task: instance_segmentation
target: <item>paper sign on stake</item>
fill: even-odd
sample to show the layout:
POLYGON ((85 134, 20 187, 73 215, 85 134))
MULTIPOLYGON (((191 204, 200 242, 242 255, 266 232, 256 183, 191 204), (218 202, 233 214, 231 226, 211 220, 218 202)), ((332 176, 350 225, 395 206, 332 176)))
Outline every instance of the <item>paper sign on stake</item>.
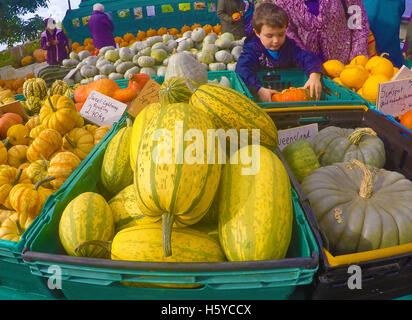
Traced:
POLYGON ((278 146, 281 151, 289 144, 298 140, 303 139, 310 141, 318 132, 318 123, 313 123, 315 124, 311 124, 297 127, 278 131, 278 146))
POLYGON ((379 92, 377 102, 377 109, 386 115, 390 115, 396 117, 403 115, 407 111, 412 109, 412 77, 407 79, 392 81, 385 82, 379 84, 379 92))
POLYGON ((99 126, 111 125, 116 122, 121 118, 127 107, 127 105, 114 99, 93 90, 91 91, 80 112, 82 117, 99 126))
POLYGON ((129 109, 128 113, 135 118, 144 107, 152 103, 160 102, 159 95, 160 89, 160 85, 155 81, 153 79, 149 79, 135 99, 129 109))

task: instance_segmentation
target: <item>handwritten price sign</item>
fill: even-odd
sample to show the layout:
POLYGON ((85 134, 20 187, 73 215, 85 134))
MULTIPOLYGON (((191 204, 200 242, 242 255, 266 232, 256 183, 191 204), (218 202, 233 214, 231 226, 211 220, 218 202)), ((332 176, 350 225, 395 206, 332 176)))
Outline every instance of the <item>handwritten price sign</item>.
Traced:
POLYGON ((131 116, 136 117, 144 107, 152 103, 160 102, 159 97, 160 85, 155 81, 151 79, 145 84, 141 91, 135 99, 129 109, 128 112, 131 116))
POLYGON ((386 82, 379 85, 379 94, 378 98, 377 107, 382 113, 391 115, 395 117, 400 116, 409 110, 412 110, 412 78, 406 79, 386 82))
POLYGON ((85 103, 80 112, 82 117, 99 126, 111 125, 116 122, 121 118, 127 107, 127 105, 109 97, 100 93, 96 91, 91 91, 85 103))

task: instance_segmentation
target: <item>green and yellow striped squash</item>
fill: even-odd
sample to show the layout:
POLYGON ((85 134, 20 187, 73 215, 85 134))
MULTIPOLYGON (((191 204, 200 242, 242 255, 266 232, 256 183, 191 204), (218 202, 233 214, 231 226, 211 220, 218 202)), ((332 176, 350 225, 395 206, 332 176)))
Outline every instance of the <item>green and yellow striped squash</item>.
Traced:
POLYGON ((262 146, 256 146, 260 152, 250 152, 250 146, 246 146, 253 159, 260 167, 257 174, 244 175, 242 170, 251 166, 238 163, 234 165, 233 157, 238 157, 240 151, 233 154, 230 164, 225 165, 222 174, 219 196, 219 210, 218 221, 219 239, 228 261, 247 261, 281 259, 285 257, 291 240, 293 217, 293 207, 290 181, 284 165, 272 151, 262 146))
POLYGON ((172 249, 173 255, 165 257, 163 253, 163 243, 162 239, 163 235, 161 222, 153 224, 136 226, 124 229, 116 234, 111 245, 111 260, 118 260, 160 262, 222 262, 226 260, 223 252, 218 242, 205 233, 193 229, 189 227, 181 228, 173 228, 172 239, 172 249))
POLYGON ((188 103, 192 94, 192 90, 188 87, 187 82, 191 80, 189 79, 177 76, 165 80, 160 88, 159 95, 160 102, 162 105, 174 103, 188 103))
POLYGON ((133 172, 129 164, 129 157, 132 128, 131 126, 126 126, 119 130, 109 143, 104 155, 100 173, 101 181, 102 186, 109 195, 113 196, 117 194, 127 186, 133 183, 133 172))
POLYGON ((139 208, 136 198, 135 189, 133 183, 125 188, 121 191, 108 202, 113 214, 115 233, 119 232, 120 230, 134 226, 154 223, 160 221, 162 217, 152 217, 144 215, 139 208))
MULTIPOLYGON (((138 204, 144 214, 155 217, 162 216, 164 237, 165 256, 170 256, 170 242, 173 221, 179 227, 195 224, 203 217, 211 205, 219 183, 221 172, 221 166, 215 158, 208 162, 208 145, 205 141, 199 146, 196 142, 207 138, 207 131, 214 128, 214 124, 206 113, 183 103, 164 105, 160 110, 148 123, 142 138, 137 159, 134 180, 138 204), (186 134, 194 133, 193 129, 204 137, 190 137, 185 142, 183 138, 186 134), (197 159, 189 158, 196 151, 197 159), (161 134, 154 138, 154 133, 161 134)), ((220 148, 220 143, 216 137, 216 154, 220 148)))
POLYGON ((75 253, 75 248, 85 241, 96 240, 111 241, 114 236, 114 230, 113 215, 110 207, 105 200, 100 194, 92 192, 85 192, 73 199, 67 206, 63 212, 59 224, 59 236, 61 243, 68 254, 72 256, 77 256, 99 258, 107 257, 107 251, 98 246, 92 245, 83 248, 75 253))
POLYGON ((264 145, 271 149, 275 149, 278 145, 278 140, 277 129, 275 124, 268 114, 249 98, 235 90, 219 84, 209 83, 200 86, 192 95, 190 101, 191 105, 208 113, 218 129, 228 130, 233 129, 237 130, 239 135, 240 129, 248 129, 249 137, 249 142, 251 139, 252 129, 256 129, 260 130, 260 144, 264 145))
POLYGON ((39 98, 42 100, 47 97, 48 90, 46 82, 41 78, 33 78, 25 81, 22 88, 22 92, 26 100, 30 97, 34 96, 39 98))
POLYGON ((146 106, 137 116, 134 120, 130 145, 130 165, 133 171, 135 170, 136 160, 138 147, 139 149, 140 142, 147 124, 160 109, 161 105, 160 103, 154 103, 146 106))
POLYGON ((302 139, 293 142, 289 144, 282 150, 282 154, 286 161, 299 183, 301 183, 305 177, 309 174, 314 170, 320 167, 320 164, 313 148, 311 144, 306 140, 302 139))

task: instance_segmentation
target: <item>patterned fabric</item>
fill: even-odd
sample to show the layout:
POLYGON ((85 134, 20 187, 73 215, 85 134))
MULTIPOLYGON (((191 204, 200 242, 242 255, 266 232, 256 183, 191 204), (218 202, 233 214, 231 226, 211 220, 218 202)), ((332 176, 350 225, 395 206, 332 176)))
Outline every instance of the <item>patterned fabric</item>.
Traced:
POLYGON ((372 32, 373 31, 370 31, 368 39, 368 56, 371 57, 375 56, 379 53, 377 53, 376 44, 376 40, 372 32))
POLYGON ((289 17, 289 25, 287 31, 287 36, 296 41, 297 44, 305 50, 313 52, 324 61, 334 59, 339 60, 345 64, 358 55, 367 55, 367 49, 369 33, 369 26, 367 16, 363 6, 362 0, 319 0, 319 11, 317 16, 311 13, 304 0, 275 0, 274 3, 284 9, 287 13, 289 17), (349 29, 347 21, 348 21, 343 2, 348 6, 357 5, 361 8, 362 26, 360 29, 349 29))

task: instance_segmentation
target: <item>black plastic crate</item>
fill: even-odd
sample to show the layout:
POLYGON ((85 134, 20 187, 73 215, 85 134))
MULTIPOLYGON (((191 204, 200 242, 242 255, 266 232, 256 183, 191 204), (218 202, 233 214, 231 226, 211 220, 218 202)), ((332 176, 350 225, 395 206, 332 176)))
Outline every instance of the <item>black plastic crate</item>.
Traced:
MULTIPOLYGON (((348 281, 352 274, 347 272, 350 264, 335 266, 330 265, 323 250, 321 248, 319 269, 312 284, 312 299, 346 299, 350 300, 361 299, 392 299, 407 295, 412 293, 412 252, 387 257, 363 262, 353 263, 361 268, 362 274, 362 289, 349 289, 348 281)), ((412 181, 412 135, 406 130, 398 126, 381 114, 363 106, 352 106, 348 107, 324 108, 320 107, 312 108, 297 108, 281 110, 266 110, 274 121, 278 129, 286 129, 312 123, 318 123, 320 130, 327 126, 336 126, 348 128, 363 127, 370 127, 375 130, 384 143, 386 152, 386 160, 385 169, 400 172, 412 181)), ((321 233, 317 225, 314 214, 308 200, 290 169, 286 166, 293 186, 299 195, 299 200, 311 227, 320 248, 325 247, 326 240, 321 233)), ((286 163, 278 150, 279 157, 286 163)))

